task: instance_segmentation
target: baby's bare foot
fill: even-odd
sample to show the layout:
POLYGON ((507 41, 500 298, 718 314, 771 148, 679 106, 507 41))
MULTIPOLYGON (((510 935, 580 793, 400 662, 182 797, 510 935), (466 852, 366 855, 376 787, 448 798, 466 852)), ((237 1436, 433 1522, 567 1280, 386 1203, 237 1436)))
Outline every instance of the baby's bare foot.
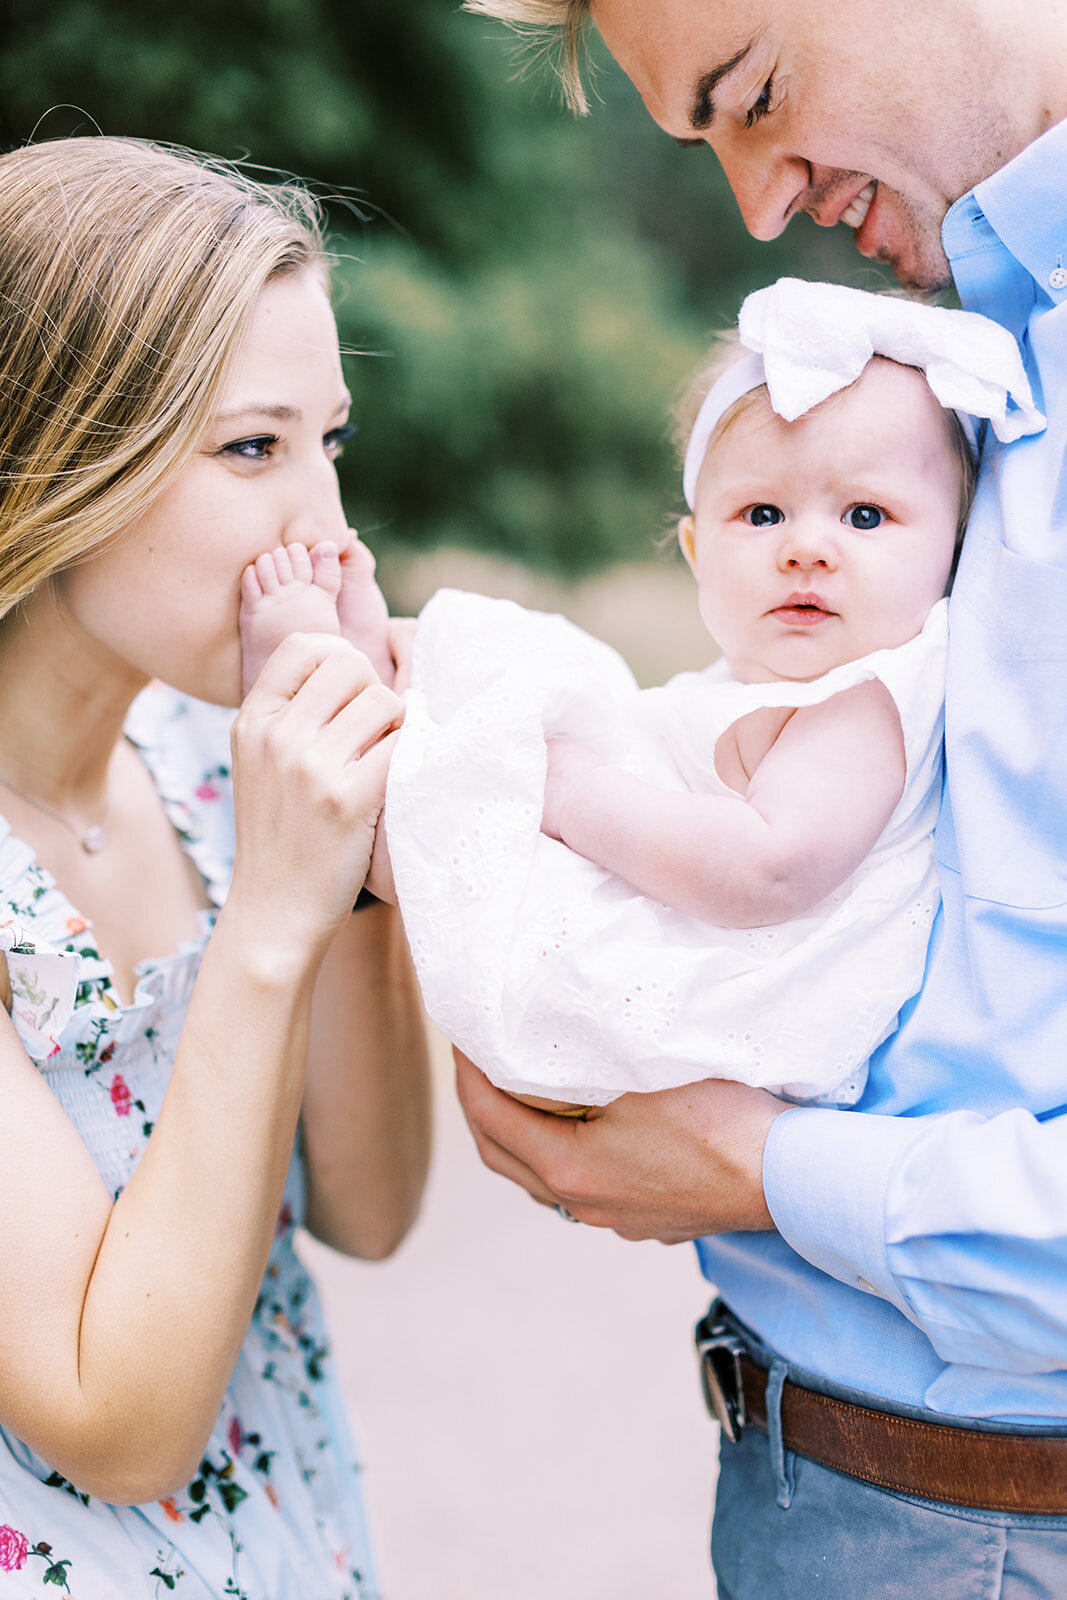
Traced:
POLYGON ((341 583, 336 605, 342 636, 367 655, 383 683, 391 687, 394 677, 394 664, 388 641, 389 613, 385 599, 374 578, 375 561, 372 553, 353 531, 350 541, 340 555, 341 583))
POLYGON ((260 556, 242 573, 239 627, 242 649, 242 693, 247 694, 270 655, 286 636, 295 632, 322 632, 337 634, 340 630, 337 601, 342 582, 340 558, 336 543, 324 540, 310 549, 301 544, 291 544, 260 556))

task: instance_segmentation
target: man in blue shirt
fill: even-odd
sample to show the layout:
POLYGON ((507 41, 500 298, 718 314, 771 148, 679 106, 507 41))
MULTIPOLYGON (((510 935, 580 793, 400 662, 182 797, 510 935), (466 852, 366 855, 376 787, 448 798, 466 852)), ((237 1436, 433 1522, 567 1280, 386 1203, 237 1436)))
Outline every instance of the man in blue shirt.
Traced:
POLYGON ((682 144, 707 143, 722 163, 750 232, 771 239, 799 212, 852 227, 861 254, 889 263, 908 288, 957 287, 964 306, 997 319, 1017 336, 1047 431, 1005 447, 986 435, 975 506, 951 602, 946 794, 936 841, 943 897, 923 989, 872 1063, 867 1091, 855 1111, 784 1107, 761 1092, 721 1081, 618 1101, 594 1121, 563 1124, 513 1103, 461 1060, 459 1087, 484 1160, 550 1205, 628 1238, 697 1239, 703 1268, 730 1307, 706 1337, 710 1397, 740 1442, 724 1443, 713 1549, 723 1600, 902 1595, 1067 1596, 1067 120, 1067 11, 1055 0, 804 0, 471 0, 471 9, 556 32, 570 103, 584 108, 577 56, 582 28, 591 20, 663 129, 682 144), (738 1390, 746 1399, 750 1425, 738 1427, 738 1390))

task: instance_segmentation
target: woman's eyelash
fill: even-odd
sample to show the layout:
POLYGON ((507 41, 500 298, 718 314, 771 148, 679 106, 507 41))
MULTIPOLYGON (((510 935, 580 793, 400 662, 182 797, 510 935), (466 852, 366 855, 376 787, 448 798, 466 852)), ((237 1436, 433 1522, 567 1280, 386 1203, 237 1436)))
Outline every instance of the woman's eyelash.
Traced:
POLYGON ((750 128, 769 113, 773 108, 774 77, 773 73, 766 81, 758 98, 746 113, 745 124, 746 128, 750 128))
POLYGON ((222 447, 220 454, 229 454, 255 460, 265 459, 271 449, 278 441, 278 436, 273 434, 264 434, 231 441, 222 447))
MULTIPOLYGON (((236 456, 242 459, 260 461, 268 459, 272 450, 279 443, 279 436, 274 434, 262 434, 228 442, 220 449, 219 454, 236 456)), ((356 424, 346 424, 330 430, 323 437, 323 443, 327 449, 340 454, 344 445, 357 431, 356 424)))

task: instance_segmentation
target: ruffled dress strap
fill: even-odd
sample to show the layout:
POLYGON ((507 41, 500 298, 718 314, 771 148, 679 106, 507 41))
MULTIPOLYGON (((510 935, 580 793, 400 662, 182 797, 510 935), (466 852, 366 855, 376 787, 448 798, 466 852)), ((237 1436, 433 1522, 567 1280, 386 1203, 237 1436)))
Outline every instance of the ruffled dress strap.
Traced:
MULTIPOLYGON (((12 1019, 24 1047, 35 1062, 50 1060, 75 1042, 64 1038, 77 1014, 79 1033, 91 1024, 112 1031, 122 1009, 114 991, 110 964, 99 957, 88 921, 38 862, 31 846, 13 834, 7 821, 0 817, 0 953, 6 957, 12 994, 12 1019)), ((203 879, 213 906, 221 906, 228 888, 233 858, 233 820, 228 735, 232 712, 198 702, 158 683, 138 695, 127 718, 126 735, 140 752, 154 780, 168 816, 203 879)), ((149 961, 139 973, 139 980, 161 964, 149 961)), ((131 1012, 143 1005, 140 980, 131 1012)))

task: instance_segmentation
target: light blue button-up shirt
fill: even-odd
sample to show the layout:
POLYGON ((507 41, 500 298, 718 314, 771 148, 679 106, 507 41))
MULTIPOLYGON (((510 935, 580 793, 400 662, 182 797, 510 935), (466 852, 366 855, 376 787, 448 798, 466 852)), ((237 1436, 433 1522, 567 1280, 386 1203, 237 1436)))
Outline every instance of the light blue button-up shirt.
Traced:
POLYGON ((777 1119, 765 1154, 765 1188, 778 1233, 728 1235, 698 1243, 703 1269, 735 1311, 783 1355, 818 1374, 896 1401, 961 1416, 1067 1421, 1067 121, 1054 128, 950 209, 942 231, 963 305, 1001 321, 1018 338, 1047 431, 1005 447, 986 431, 978 491, 951 602, 946 732, 947 782, 936 842, 943 896, 922 992, 905 1010, 898 1032, 874 1055, 866 1095, 852 1112, 798 1107, 777 1119))

